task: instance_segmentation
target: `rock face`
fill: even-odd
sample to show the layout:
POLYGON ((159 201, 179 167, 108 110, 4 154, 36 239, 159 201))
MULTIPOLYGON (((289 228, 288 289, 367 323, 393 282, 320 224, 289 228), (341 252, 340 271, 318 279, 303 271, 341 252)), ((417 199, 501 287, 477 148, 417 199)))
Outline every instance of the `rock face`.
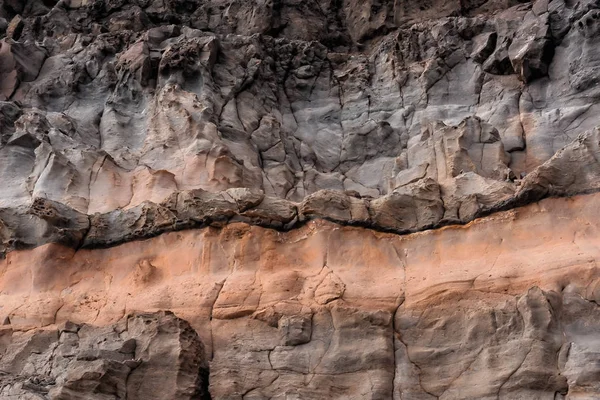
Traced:
POLYGON ((1 330, 3 356, 0 364, 2 371, 0 378, 0 397, 7 399, 146 399, 210 399, 208 392, 208 366, 203 345, 197 334, 189 324, 170 313, 136 314, 117 323, 100 328, 68 322, 61 324, 59 329, 28 332, 16 332, 9 328, 1 330))
POLYGON ((414 5, 397 2, 261 2, 173 1, 30 1, 24 6, 5 1, 0 9, 9 24, 0 48, 2 84, 1 176, 6 185, 0 196, 0 206, 13 208, 41 197, 64 204, 86 215, 136 207, 146 201, 161 203, 175 192, 200 189, 216 193, 240 186, 297 203, 320 190, 348 191, 372 199, 413 190, 409 185, 424 180, 434 180, 444 205, 440 219, 455 220, 484 208, 519 191, 520 175, 531 173, 579 136, 595 128, 595 51, 598 11, 593 3, 542 2, 520 4, 487 2, 414 5))
POLYGON ((127 398, 155 398, 149 385, 132 392, 138 385, 161 381, 157 398, 195 398, 192 390, 205 384, 206 360, 210 361, 209 392, 215 399, 325 399, 512 399, 597 398, 600 351, 596 337, 600 322, 600 294, 598 193, 566 199, 547 199, 536 204, 479 219, 464 227, 450 227, 402 236, 317 220, 285 233, 237 222, 224 227, 166 233, 146 241, 135 241, 104 249, 74 249, 53 243, 30 250, 11 251, 0 264, 0 319, 5 321, 0 369, 9 373, 0 377, 3 397, 28 389, 23 385, 36 377, 48 388, 48 398, 74 398, 80 371, 97 367, 87 359, 90 353, 118 388, 109 398, 119 398, 127 387, 127 398), (77 334, 56 334, 67 321, 109 328, 81 327, 77 334), (190 325, 171 315, 142 315, 121 319, 137 311, 171 310, 190 325), (69 337, 67 361, 58 356, 69 337), (24 345, 43 337, 45 345, 24 345), (128 368, 134 369, 124 383, 128 368))
POLYGON ((590 0, 359 1, 355 0, 289 1, 183 0, 0 0, 0 323, 0 399, 407 399, 600 399, 599 286, 600 117, 600 5, 590 0))

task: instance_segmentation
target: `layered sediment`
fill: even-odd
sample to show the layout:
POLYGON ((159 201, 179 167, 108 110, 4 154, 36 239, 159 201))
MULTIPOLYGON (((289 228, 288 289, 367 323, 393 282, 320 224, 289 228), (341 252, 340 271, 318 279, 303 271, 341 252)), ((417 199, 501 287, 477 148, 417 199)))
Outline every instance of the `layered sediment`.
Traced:
MULTIPOLYGON (((318 220, 286 233, 241 223, 216 228, 175 232, 106 249, 78 250, 55 244, 9 253, 0 265, 0 316, 4 321, 5 356, 12 364, 15 351, 22 349, 23 335, 33 341, 37 336, 36 328, 52 329, 67 322, 108 327, 137 312, 167 310, 188 321, 198 333, 210 362, 210 392, 214 398, 390 398, 550 398, 568 394, 569 398, 593 398, 598 391, 595 366, 599 356, 596 340, 600 277, 596 261, 600 255, 598 203, 599 194, 553 199, 480 219, 461 227, 450 227, 402 236, 318 220)), ((18 352, 21 364, 45 351, 51 340, 32 353, 18 352)))
POLYGON ((406 1, 36 0, 0 0, 0 399, 407 399, 591 399, 600 397, 599 287, 600 121, 598 110, 600 9, 594 1, 406 1))

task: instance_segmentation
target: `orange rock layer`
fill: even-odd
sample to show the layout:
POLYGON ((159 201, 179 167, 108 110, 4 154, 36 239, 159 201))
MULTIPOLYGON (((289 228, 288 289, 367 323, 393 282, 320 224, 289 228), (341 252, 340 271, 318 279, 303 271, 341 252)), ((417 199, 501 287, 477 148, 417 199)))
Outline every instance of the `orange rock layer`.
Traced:
POLYGON ((600 358, 600 348, 590 336, 600 325, 600 271, 596 263, 600 258, 600 193, 569 198, 547 199, 533 205, 489 216, 468 224, 402 236, 315 220, 296 230, 285 233, 245 224, 169 233, 148 240, 132 242, 106 249, 78 250, 51 244, 31 250, 10 252, 0 263, 0 316, 8 330, 21 331, 52 326, 67 321, 105 326, 135 311, 170 310, 193 325, 206 346, 210 361, 212 398, 381 398, 426 399, 503 398, 551 398, 555 395, 582 398, 596 390, 593 377, 600 373, 590 365, 582 378, 579 364, 600 358))

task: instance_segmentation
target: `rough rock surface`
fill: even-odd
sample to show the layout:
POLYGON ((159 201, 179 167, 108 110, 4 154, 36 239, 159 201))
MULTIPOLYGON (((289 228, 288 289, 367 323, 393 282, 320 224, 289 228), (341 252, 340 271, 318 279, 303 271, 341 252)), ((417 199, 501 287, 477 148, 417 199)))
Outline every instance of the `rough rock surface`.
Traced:
POLYGON ((0 399, 395 399, 600 399, 599 275, 600 129, 600 4, 591 0, 366 0, 0 0, 0 323, 0 399))
POLYGON ((51 329, 20 332, 8 328, 0 330, 2 358, 0 362, 0 397, 4 399, 51 399, 62 400, 83 399, 87 400, 116 399, 210 399, 208 392, 208 366, 203 345, 194 329, 186 322, 169 313, 164 313, 130 315, 118 323, 100 328, 66 322, 57 329, 51 329))
POLYGON ((466 215, 520 191, 520 180, 596 125, 596 45, 600 12, 593 2, 540 1, 522 4, 491 1, 417 4, 389 1, 364 3, 353 0, 312 2, 126 1, 88 0, 34 1, 24 2, 4 1, 0 13, 10 23, 0 48, 2 87, 2 131, 0 135, 0 173, 6 188, 0 195, 0 207, 17 207, 40 197, 65 204, 86 215, 130 208, 149 200, 159 204, 175 192, 200 189, 216 193, 241 187, 262 191, 268 196, 298 202, 320 190, 350 191, 363 197, 376 198, 408 190, 412 183, 430 179, 438 183, 444 220, 459 220, 463 200, 466 215))
POLYGON ((53 242, 81 246, 103 246, 167 231, 240 220, 285 230, 308 218, 324 218, 398 232, 415 231, 451 223, 465 223, 478 216, 556 195, 569 195, 597 190, 599 151, 596 112, 596 46, 600 11, 593 2, 539 1, 532 3, 488 2, 411 5, 398 2, 253 2, 181 1, 31 0, 24 2, 3 1, 0 16, 7 22, 5 38, 0 41, 1 102, 0 106, 1 252, 53 242), (61 218, 42 218, 29 210, 40 201, 58 210, 61 218), (91 237, 84 230, 87 213, 91 237))
MULTIPOLYGON (((37 338, 33 330, 42 328, 57 342, 55 327, 69 321, 110 328, 85 328, 94 339, 120 328, 123 316, 139 311, 170 310, 190 323, 201 339, 186 338, 187 325, 172 316, 161 317, 144 334, 134 331, 146 317, 129 318, 128 331, 108 341, 111 350, 133 337, 138 343, 134 360, 141 359, 137 349, 152 336, 159 351, 167 351, 171 360, 193 353, 197 364, 180 361, 178 368, 195 383, 203 342, 210 370, 209 389, 213 399, 590 399, 599 397, 600 347, 596 336, 600 327, 600 290, 599 193, 564 199, 547 199, 529 206, 495 214, 468 224, 406 235, 389 234, 317 220, 285 233, 237 222, 228 226, 168 233, 143 241, 134 241, 104 249, 80 249, 54 244, 10 252, 0 264, 0 319, 5 321, 4 332, 13 332, 0 349, 0 369, 11 373, 9 382, 0 377, 1 395, 23 388, 15 384, 35 374, 73 374, 71 364, 47 366, 48 350, 21 346, 21 337, 37 338), (25 364, 13 361, 18 348, 20 360, 30 360, 25 364), (154 332, 165 332, 163 337, 154 337, 154 332)), ((144 372, 137 367, 141 381, 152 381, 152 358, 144 372)), ((87 348, 80 330, 74 363, 87 348)), ((171 380, 160 387, 173 393, 176 388, 171 380)), ((57 377, 55 387, 68 390, 57 377)), ((162 398, 191 398, 164 394, 162 398)))

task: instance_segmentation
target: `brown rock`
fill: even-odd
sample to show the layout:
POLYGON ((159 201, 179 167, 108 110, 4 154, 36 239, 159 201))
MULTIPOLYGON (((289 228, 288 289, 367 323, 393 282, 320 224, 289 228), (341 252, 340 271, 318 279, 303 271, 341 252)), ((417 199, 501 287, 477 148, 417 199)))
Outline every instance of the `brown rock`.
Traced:
POLYGON ((170 314, 138 314, 122 320, 124 310, 168 308, 191 323, 205 345, 210 364, 210 388, 212 397, 233 397, 248 393, 270 397, 293 392, 304 398, 391 397, 400 393, 417 398, 468 398, 538 396, 577 392, 593 397, 598 389, 595 381, 597 354, 593 333, 597 330, 600 275, 592 260, 597 259, 597 193, 565 199, 547 199, 537 204, 489 216, 462 227, 451 227, 401 236, 314 220, 299 229, 283 233, 242 224, 165 234, 145 241, 131 242, 107 249, 71 251, 55 244, 11 253, 0 264, 1 317, 10 321, 0 332, 1 369, 9 373, 0 378, 0 394, 7 396, 46 390, 65 396, 92 397, 106 392, 133 395, 191 398, 199 376, 207 372, 202 348, 190 325, 170 314), (153 278, 145 281, 135 278, 141 264, 153 267, 153 278), (59 326, 66 321, 73 321, 72 329, 59 326), (45 326, 41 333, 30 329, 45 326), (123 378, 131 370, 125 386, 123 378))
POLYGON ((0 399, 8 399, 334 399, 599 399, 598 333, 600 291, 597 206, 599 185, 600 12, 594 2, 467 0, 384 1, 60 0, 0 1, 0 105, 0 399))

